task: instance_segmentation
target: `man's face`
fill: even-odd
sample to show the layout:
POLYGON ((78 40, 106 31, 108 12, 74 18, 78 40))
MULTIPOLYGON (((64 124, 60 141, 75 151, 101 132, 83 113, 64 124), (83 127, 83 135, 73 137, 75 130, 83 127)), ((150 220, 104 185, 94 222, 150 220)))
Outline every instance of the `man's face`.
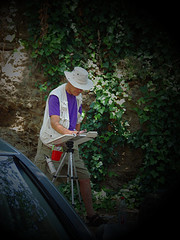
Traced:
POLYGON ((68 81, 68 92, 73 95, 76 96, 77 96, 81 93, 82 93, 83 90, 75 87, 70 83, 68 81))

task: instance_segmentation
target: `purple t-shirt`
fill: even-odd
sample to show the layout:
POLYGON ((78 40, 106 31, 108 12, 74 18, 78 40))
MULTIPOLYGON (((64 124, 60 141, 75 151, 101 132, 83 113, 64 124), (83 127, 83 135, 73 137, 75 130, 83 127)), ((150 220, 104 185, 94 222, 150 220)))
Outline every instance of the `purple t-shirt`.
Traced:
MULTIPOLYGON (((77 105, 76 96, 69 94, 66 90, 67 98, 68 102, 69 116, 70 123, 69 130, 73 131, 75 129, 77 122, 77 105)), ((49 103, 48 101, 49 107, 49 116, 56 115, 60 116, 60 106, 58 97, 55 95, 51 95, 49 98, 49 103)), ((82 113, 82 104, 78 110, 81 115, 82 113)))

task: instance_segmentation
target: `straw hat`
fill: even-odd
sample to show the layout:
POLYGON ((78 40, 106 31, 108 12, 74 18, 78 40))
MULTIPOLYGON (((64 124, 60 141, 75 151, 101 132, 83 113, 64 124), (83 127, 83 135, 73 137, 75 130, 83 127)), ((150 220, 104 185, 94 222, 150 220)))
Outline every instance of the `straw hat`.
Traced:
POLYGON ((75 67, 73 71, 71 72, 65 71, 64 73, 67 79, 74 87, 84 90, 89 90, 93 87, 93 83, 92 81, 88 79, 88 72, 84 69, 80 67, 75 67))

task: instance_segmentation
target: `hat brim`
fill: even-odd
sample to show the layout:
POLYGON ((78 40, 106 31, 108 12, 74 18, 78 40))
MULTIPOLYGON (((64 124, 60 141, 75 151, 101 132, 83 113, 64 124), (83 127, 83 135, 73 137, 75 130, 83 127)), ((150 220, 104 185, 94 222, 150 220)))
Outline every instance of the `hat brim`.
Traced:
POLYGON ((93 83, 92 81, 88 79, 87 83, 85 84, 80 84, 76 82, 74 78, 72 73, 67 71, 64 72, 64 73, 66 77, 66 78, 74 87, 84 90, 89 90, 93 87, 93 83))

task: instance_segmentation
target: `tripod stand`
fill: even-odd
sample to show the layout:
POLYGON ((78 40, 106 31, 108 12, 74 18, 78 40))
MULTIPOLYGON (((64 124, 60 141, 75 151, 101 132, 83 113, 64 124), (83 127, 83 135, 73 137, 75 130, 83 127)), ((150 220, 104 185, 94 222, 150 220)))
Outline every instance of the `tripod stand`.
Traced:
MULTIPOLYGON (((81 198, 79 184, 77 174, 76 168, 73 156, 74 151, 73 146, 74 146, 74 142, 72 141, 67 141, 66 144, 67 149, 66 150, 64 155, 57 169, 57 170, 53 176, 52 182, 54 182, 57 177, 58 174, 61 170, 64 164, 65 159, 68 153, 69 157, 68 158, 67 182, 68 184, 71 180, 71 189, 72 203, 73 207, 75 205, 74 200, 74 181, 76 181, 76 183, 79 199, 80 205, 81 203, 81 198)), ((67 177, 62 175, 61 175, 58 177, 67 177)))
MULTIPOLYGON (((68 162, 67 181, 68 183, 71 179, 71 187, 72 203, 73 207, 74 205, 74 181, 76 181, 78 194, 80 203, 81 203, 81 199, 79 185, 76 169, 75 163, 73 158, 74 148, 73 150, 74 145, 74 141, 75 142, 77 146, 81 144, 91 140, 96 137, 98 136, 97 132, 93 131, 89 132, 85 132, 81 133, 81 131, 78 135, 74 134, 65 134, 52 141, 51 140, 48 144, 58 145, 65 144, 66 144, 67 148, 64 155, 60 161, 60 163, 53 177, 52 182, 54 182, 58 174, 61 170, 64 164, 65 158, 67 155, 68 154, 69 155, 68 162)), ((58 177, 67 177, 61 175, 58 177)))

